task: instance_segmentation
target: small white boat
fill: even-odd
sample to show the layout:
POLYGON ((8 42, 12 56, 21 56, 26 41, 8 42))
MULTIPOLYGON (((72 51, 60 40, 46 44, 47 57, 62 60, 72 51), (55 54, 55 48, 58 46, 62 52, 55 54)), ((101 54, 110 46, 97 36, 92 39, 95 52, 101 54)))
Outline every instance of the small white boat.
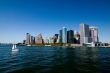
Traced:
POLYGON ((32 45, 28 45, 26 46, 30 46, 32 45))
POLYGON ((17 49, 15 44, 13 44, 12 51, 19 51, 19 49, 17 49))

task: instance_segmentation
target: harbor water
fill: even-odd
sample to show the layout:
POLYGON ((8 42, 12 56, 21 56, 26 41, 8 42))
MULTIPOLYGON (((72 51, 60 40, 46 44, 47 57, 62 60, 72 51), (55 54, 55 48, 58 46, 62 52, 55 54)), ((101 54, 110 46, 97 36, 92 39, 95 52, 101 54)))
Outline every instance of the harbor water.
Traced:
POLYGON ((12 45, 0 45, 0 73, 110 73, 110 48, 70 48, 54 46, 18 46, 16 47, 20 50, 18 51, 12 52, 12 45))

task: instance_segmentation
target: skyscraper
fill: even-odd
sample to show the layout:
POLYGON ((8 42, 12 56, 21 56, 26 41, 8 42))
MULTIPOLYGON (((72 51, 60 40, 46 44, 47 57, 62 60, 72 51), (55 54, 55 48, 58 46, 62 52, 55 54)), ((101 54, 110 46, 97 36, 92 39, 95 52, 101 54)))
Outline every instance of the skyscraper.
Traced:
POLYGON ((85 24, 81 23, 83 24, 80 24, 80 43, 82 44, 86 43, 90 43, 91 41, 90 36, 89 25, 85 24))
POLYGON ((30 44, 35 44, 35 37, 31 36, 30 37, 30 44))
POLYGON ((98 32, 98 28, 96 27, 90 27, 90 30, 91 42, 99 42, 98 32))
POLYGON ((58 38, 56 43, 59 43, 60 38, 58 34, 58 38))
POLYGON ((28 44, 30 44, 30 40, 31 36, 28 32, 26 35, 26 44, 30 45, 28 44))
POLYGON ((55 35, 51 37, 50 36, 51 43, 54 43, 54 45, 57 41, 57 37, 55 35))
POLYGON ((63 27, 62 32, 62 41, 63 43, 67 43, 67 28, 63 27))
POLYGON ((77 32, 75 32, 74 35, 74 43, 76 44, 80 44, 80 34, 77 32))
POLYGON ((58 39, 58 34, 53 35, 58 39))
POLYGON ((49 40, 48 37, 46 37, 45 42, 45 44, 49 44, 49 40))
POLYGON ((74 35, 73 37, 74 33, 73 30, 69 30, 68 32, 67 30, 67 43, 74 43, 74 35))
POLYGON ((41 34, 42 33, 38 34, 37 38, 36 39, 36 44, 44 44, 44 41, 41 34))
POLYGON ((54 37, 54 43, 57 43, 58 38, 58 34, 55 34, 54 37))
POLYGON ((57 42, 62 43, 62 30, 59 30, 59 41, 57 42))
POLYGON ((54 38, 52 37, 50 37, 50 42, 51 44, 54 43, 54 38))

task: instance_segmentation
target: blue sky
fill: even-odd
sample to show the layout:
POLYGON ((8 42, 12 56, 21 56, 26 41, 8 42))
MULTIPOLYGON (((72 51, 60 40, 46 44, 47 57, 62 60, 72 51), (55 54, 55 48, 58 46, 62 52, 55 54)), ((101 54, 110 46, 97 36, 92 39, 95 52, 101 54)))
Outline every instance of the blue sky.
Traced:
POLYGON ((17 42, 21 41, 26 38, 25 37, 27 32, 31 33, 33 36, 37 36, 37 34, 42 33, 42 34, 44 38, 47 37, 52 36, 60 30, 63 26, 67 27, 67 29, 71 29, 79 31, 79 24, 83 22, 84 23, 86 23, 90 25, 97 26, 99 29, 100 41, 109 42, 110 42, 110 4, 110 0, 0 0, 0 42, 17 42))

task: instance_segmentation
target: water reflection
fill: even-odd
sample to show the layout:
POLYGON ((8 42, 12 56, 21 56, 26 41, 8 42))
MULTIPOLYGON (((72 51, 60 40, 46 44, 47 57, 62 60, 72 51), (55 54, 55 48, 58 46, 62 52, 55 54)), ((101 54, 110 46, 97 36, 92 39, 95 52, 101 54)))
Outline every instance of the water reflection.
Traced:
POLYGON ((18 53, 18 51, 13 51, 10 53, 14 56, 16 56, 18 53))
POLYGON ((99 68, 98 64, 99 60, 98 57, 99 59, 98 53, 98 49, 96 48, 79 48, 79 50, 78 48, 76 52, 75 50, 77 60, 76 64, 77 62, 77 67, 78 71, 83 72, 98 72, 99 71, 98 67, 99 68))
MULTIPOLYGON (((44 54, 45 52, 45 55, 41 56, 46 58, 49 60, 44 59, 43 62, 41 60, 40 65, 45 66, 43 65, 47 64, 46 66, 47 70, 50 70, 46 72, 48 73, 49 71, 50 73, 53 72, 57 73, 57 72, 61 73, 65 73, 70 72, 70 73, 75 72, 97 72, 99 71, 98 66, 98 49, 96 48, 67 48, 55 47, 55 50, 53 52, 49 52, 48 50, 47 54, 45 50, 44 54), (51 66, 51 67, 48 66, 52 65, 51 66)), ((45 71, 44 69, 43 71, 45 71)))
POLYGON ((103 48, 65 48, 54 46, 50 47, 40 46, 34 46, 30 47, 24 46, 18 46, 19 50, 19 52, 12 52, 10 46, 6 47, 8 48, 0 48, 1 53, 0 54, 0 73, 5 73, 9 72, 14 73, 105 73, 110 73, 110 48, 107 49, 103 48))

